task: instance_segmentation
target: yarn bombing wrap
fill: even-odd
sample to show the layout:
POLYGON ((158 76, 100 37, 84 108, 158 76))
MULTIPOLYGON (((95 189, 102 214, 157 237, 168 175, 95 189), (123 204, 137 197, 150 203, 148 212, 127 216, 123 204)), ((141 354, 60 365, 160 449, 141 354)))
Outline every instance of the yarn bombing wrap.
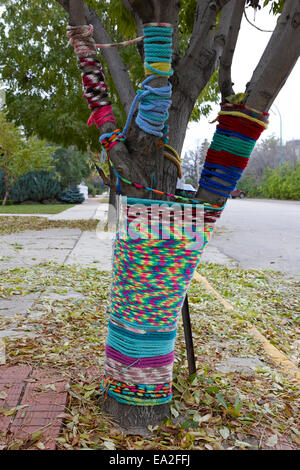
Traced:
POLYGON ((144 132, 161 137, 164 143, 168 143, 167 133, 169 128, 165 123, 169 116, 168 111, 171 104, 171 100, 172 88, 170 83, 163 87, 156 88, 149 85, 150 80, 160 77, 169 77, 174 73, 171 68, 172 52, 172 37, 173 29, 171 25, 165 23, 151 24, 145 24, 143 30, 145 59, 144 66, 147 77, 143 82, 133 102, 122 134, 126 136, 130 124, 137 104, 139 102, 138 114, 136 118, 136 123, 144 132))
POLYGON ((96 57, 97 52, 95 42, 93 38, 93 25, 82 25, 78 26, 67 26, 67 36, 69 39, 69 43, 73 46, 79 62, 82 73, 82 80, 84 91, 83 97, 87 100, 89 106, 92 112, 87 124, 89 126, 95 123, 97 127, 101 127, 106 122, 110 122, 116 125, 116 121, 114 117, 112 107, 107 92, 107 84, 106 86, 104 71, 96 57), (93 57, 86 57, 88 56, 95 56, 93 57))
POLYGON ((169 24, 164 24, 156 25, 152 23, 144 24, 144 43, 145 59, 144 66, 146 75, 152 75, 153 73, 160 76, 168 77, 173 74, 173 70, 171 69, 172 53, 172 39, 173 27, 169 24))
POLYGON ((224 197, 230 197, 230 193, 234 190, 246 167, 256 142, 268 123, 268 113, 263 113, 240 104, 222 103, 218 118, 218 124, 211 144, 208 150, 206 158, 199 183, 200 186, 207 190, 224 197), (214 182, 213 177, 219 180, 214 182))
POLYGON ((190 215, 184 224, 185 232, 178 237, 182 220, 174 216, 173 221, 168 228, 164 223, 159 224, 159 213, 162 201, 141 200, 132 198, 120 203, 123 208, 120 218, 120 227, 116 237, 114 248, 113 281, 109 308, 107 312, 109 317, 104 373, 101 388, 107 394, 122 403, 138 405, 155 405, 169 402, 172 398, 172 380, 175 342, 178 320, 186 293, 204 248, 211 236, 214 220, 210 220, 210 211, 204 209, 204 217, 200 221, 196 213, 196 206, 170 203, 163 201, 163 205, 176 213, 177 208, 180 214, 187 210, 190 215), (137 218, 136 212, 142 203, 147 209, 144 218, 137 218), (150 238, 146 238, 150 225, 156 229, 150 238), (201 236, 194 241, 191 236, 192 232, 201 236), (140 229, 136 232, 137 221, 140 229))

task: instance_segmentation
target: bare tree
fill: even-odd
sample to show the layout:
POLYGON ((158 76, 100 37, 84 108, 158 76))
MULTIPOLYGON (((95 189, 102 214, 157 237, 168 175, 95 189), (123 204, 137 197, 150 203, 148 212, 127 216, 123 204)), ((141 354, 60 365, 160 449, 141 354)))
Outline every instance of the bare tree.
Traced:
MULTIPOLYGON (((222 99, 234 93, 232 85, 231 66, 246 0, 198 0, 195 12, 193 29, 185 55, 180 56, 178 45, 178 18, 180 6, 180 0, 122 0, 125 7, 132 13, 137 25, 137 33, 140 34, 142 23, 161 22, 171 23, 174 27, 173 41, 174 47, 172 66, 175 72, 170 79, 172 86, 172 103, 169 113, 169 142, 180 154, 188 122, 196 101, 215 70, 219 66, 219 81, 222 99), (216 28, 217 18, 220 14, 220 19, 216 28)), ((244 104, 263 112, 267 112, 297 61, 300 51, 300 0, 287 0, 270 40, 252 76, 247 84, 244 104)), ((126 142, 118 142, 110 151, 110 158, 119 174, 132 181, 136 181, 141 185, 159 189, 168 193, 175 193, 177 177, 177 168, 173 161, 163 157, 163 149, 157 145, 159 138, 143 132, 132 119, 126 142)), ((124 424, 148 424, 158 421, 168 413, 168 405, 146 406, 136 407, 122 404, 109 397, 106 404, 108 410, 124 424)), ((70 26, 92 24, 94 28, 94 40, 99 43, 109 43, 111 40, 100 19, 92 8, 88 8, 83 0, 56 0, 69 12, 70 26)), ((116 48, 109 48, 102 51, 121 101, 127 113, 135 96, 134 90, 127 71, 116 48)), ((199 200, 222 206, 227 199, 200 186, 196 195, 199 200)), ((147 199, 159 196, 129 185, 121 181, 121 193, 129 196, 147 199)), ((101 133, 113 132, 115 128, 114 123, 106 122, 100 128, 101 133)), ((151 86, 161 87, 167 85, 167 79, 159 77, 151 82, 151 86)), ((247 1, 247 3, 257 7, 258 1, 247 1)))
POLYGON ((201 172, 205 159, 206 154, 209 146, 209 143, 207 139, 203 139, 205 140, 193 150, 189 150, 189 151, 185 153, 183 161, 181 167, 182 165, 183 176, 185 183, 191 183, 195 189, 198 188, 198 183, 200 178, 201 172))

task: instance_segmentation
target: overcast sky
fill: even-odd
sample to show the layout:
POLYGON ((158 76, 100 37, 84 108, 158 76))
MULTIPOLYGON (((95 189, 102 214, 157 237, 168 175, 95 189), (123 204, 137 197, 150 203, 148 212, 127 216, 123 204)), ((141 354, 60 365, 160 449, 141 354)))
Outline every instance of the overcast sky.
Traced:
MULTIPOLYGON (((233 62, 232 75, 235 93, 240 92, 244 92, 246 83, 250 80, 252 73, 264 50, 272 33, 260 32, 249 24, 243 16, 241 28, 233 62)), ((282 134, 283 142, 294 139, 300 139, 300 129, 298 111, 300 103, 300 63, 299 59, 292 72, 277 97, 274 103, 278 108, 282 118, 282 134)), ((190 123, 187 132, 182 152, 182 157, 187 150, 193 149, 206 138, 210 140, 214 132, 216 124, 209 124, 217 115, 220 106, 215 104, 213 110, 207 119, 203 118, 197 123, 190 123)), ((268 15, 268 8, 256 12, 255 22, 254 19, 254 10, 247 8, 247 15, 250 21, 262 29, 273 30, 277 19, 272 15, 268 15)), ((270 123, 268 129, 262 134, 262 138, 267 137, 273 133, 279 138, 280 134, 280 120, 276 107, 272 105, 270 113, 270 123)))

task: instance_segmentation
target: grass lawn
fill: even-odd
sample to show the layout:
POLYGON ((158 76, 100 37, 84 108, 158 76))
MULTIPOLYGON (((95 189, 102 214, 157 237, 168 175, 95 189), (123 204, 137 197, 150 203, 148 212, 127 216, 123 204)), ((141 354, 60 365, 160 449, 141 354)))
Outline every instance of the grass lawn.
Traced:
POLYGON ((54 214, 59 213, 74 206, 76 204, 30 204, 26 205, 21 204, 19 205, 0 206, 0 213, 17 214, 28 214, 32 213, 49 214, 54 214))

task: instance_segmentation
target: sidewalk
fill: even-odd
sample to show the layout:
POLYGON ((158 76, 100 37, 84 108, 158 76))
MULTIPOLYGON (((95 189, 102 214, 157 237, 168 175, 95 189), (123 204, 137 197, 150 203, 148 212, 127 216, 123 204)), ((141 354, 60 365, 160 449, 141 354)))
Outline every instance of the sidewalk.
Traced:
POLYGON ((107 214, 108 208, 108 203, 101 203, 99 199, 94 198, 90 198, 86 200, 81 204, 78 204, 73 207, 62 212, 58 214, 49 215, 48 218, 50 220, 86 220, 93 219, 104 220, 107 214))

